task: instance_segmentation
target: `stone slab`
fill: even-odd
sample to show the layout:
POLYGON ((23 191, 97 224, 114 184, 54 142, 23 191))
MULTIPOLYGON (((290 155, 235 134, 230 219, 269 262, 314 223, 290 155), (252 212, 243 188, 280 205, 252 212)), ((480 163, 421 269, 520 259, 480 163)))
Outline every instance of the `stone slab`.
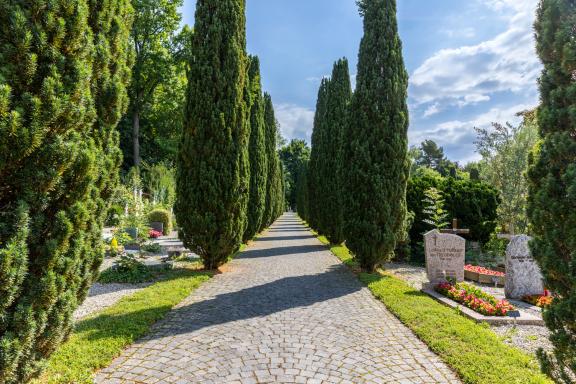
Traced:
POLYGON ((449 278, 453 279, 458 282, 464 281, 465 249, 465 239, 459 236, 452 234, 444 234, 435 229, 424 234, 426 266, 427 275, 430 282, 434 284, 445 281, 449 278))
POLYGON ((524 296, 543 294, 544 290, 543 279, 540 269, 536 262, 532 256, 529 246, 530 237, 526 235, 520 235, 512 237, 506 251, 506 273, 505 294, 507 298, 520 299, 524 296))

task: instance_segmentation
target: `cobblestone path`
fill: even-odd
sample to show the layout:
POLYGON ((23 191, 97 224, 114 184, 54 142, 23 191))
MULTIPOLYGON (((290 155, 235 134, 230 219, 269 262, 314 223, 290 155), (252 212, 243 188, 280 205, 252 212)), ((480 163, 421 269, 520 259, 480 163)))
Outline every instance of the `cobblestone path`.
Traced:
POLYGON ((286 214, 240 256, 228 265, 229 270, 206 283, 180 304, 144 338, 129 348, 107 368, 98 373, 95 383, 145 383, 150 384, 183 383, 459 383, 458 379, 437 356, 364 288, 350 271, 344 266, 307 230, 293 214, 286 214))

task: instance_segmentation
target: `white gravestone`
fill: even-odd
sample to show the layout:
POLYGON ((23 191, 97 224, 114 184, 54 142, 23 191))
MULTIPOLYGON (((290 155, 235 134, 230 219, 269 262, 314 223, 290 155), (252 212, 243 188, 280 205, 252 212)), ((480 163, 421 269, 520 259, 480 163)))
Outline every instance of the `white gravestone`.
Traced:
POLYGON ((444 234, 435 229, 429 232, 424 235, 426 264, 426 268, 429 281, 433 284, 444 282, 449 278, 459 282, 464 281, 465 249, 465 239, 459 236, 452 234, 444 234))
POLYGON ((530 237, 526 235, 520 235, 512 237, 506 251, 506 267, 505 294, 507 298, 520 299, 524 296, 543 294, 544 290, 543 281, 540 269, 536 262, 532 256, 529 246, 530 237))

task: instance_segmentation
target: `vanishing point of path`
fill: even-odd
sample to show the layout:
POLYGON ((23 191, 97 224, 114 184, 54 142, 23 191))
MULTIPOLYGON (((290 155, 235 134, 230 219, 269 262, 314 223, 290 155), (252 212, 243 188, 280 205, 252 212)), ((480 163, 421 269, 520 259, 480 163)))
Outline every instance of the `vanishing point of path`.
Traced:
POLYGON ((129 348, 107 368, 97 374, 96 383, 145 383, 149 384, 186 383, 459 383, 458 379, 437 356, 363 287, 352 273, 303 226, 294 214, 286 214, 235 260, 228 264, 226 273, 218 275, 195 291, 155 326, 150 334, 129 348))

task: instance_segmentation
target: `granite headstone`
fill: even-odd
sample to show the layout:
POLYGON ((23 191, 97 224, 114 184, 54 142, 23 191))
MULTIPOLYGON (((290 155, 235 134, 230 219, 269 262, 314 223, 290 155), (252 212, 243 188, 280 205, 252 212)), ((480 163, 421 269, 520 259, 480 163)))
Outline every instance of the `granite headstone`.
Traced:
POLYGON ((426 268, 428 279, 433 284, 444 282, 449 278, 459 282, 464 281, 465 249, 465 239, 459 236, 452 234, 444 234, 435 229, 424 235, 425 248, 426 268))
POLYGON ((532 256, 529 246, 530 237, 526 235, 519 235, 512 237, 506 251, 506 269, 505 294, 507 298, 516 299, 520 299, 524 296, 542 294, 544 291, 543 280, 540 269, 536 262, 532 256))

